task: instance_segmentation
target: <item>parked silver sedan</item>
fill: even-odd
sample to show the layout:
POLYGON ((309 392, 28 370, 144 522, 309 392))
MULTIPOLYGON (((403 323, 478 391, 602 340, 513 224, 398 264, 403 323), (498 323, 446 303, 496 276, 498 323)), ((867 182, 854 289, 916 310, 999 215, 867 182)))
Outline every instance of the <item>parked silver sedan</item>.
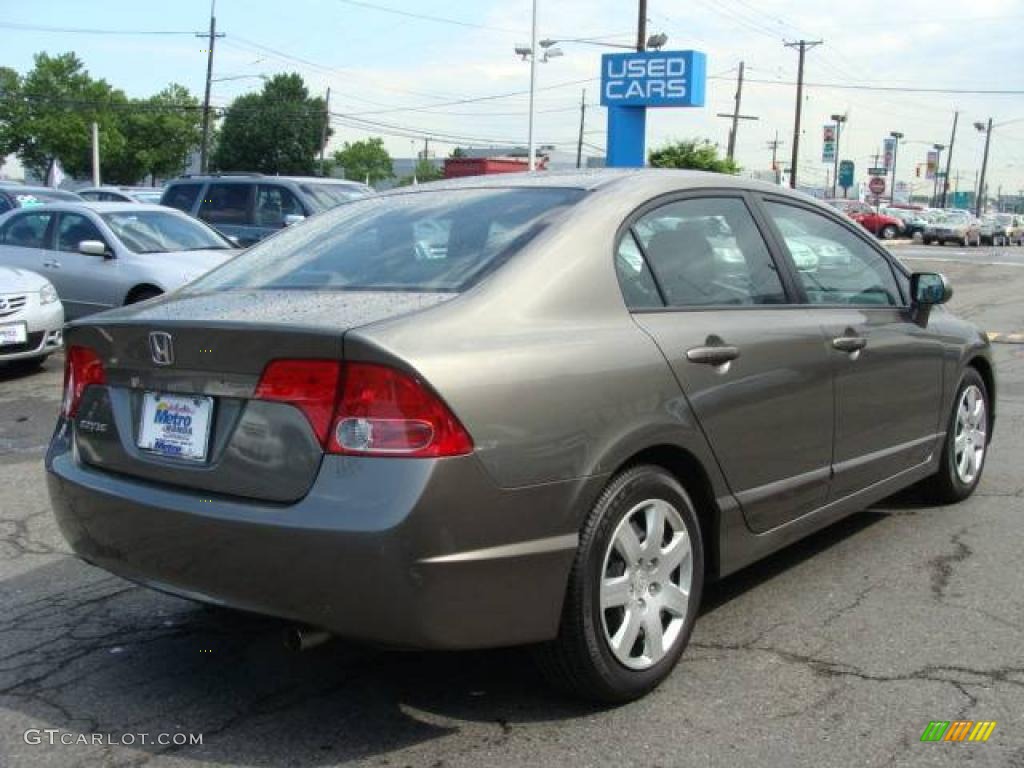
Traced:
POLYGON ((90 563, 151 587, 392 646, 458 649, 533 643, 552 678, 591 700, 618 702, 644 695, 668 675, 682 654, 699 612, 703 586, 916 482, 942 503, 963 500, 979 486, 994 422, 996 385, 988 338, 944 308, 952 289, 939 273, 910 273, 863 228, 829 207, 780 187, 718 174, 639 169, 633 172, 510 174, 409 187, 343 205, 271 237, 177 293, 69 324, 65 401, 47 456, 48 482, 57 520, 73 551, 90 563))
POLYGON ((162 206, 125 203, 56 203, 11 212, 0 218, 0 265, 32 270, 45 275, 56 288, 70 320, 98 311, 144 300, 178 288, 224 262, 236 253, 234 245, 210 227, 179 212, 162 206))

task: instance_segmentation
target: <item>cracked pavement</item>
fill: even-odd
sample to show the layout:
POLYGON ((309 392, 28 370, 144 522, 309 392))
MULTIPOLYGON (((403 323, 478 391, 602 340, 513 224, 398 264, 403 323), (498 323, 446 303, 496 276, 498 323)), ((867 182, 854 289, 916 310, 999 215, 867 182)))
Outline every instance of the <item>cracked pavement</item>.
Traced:
MULTIPOLYGON (((886 500, 708 589, 701 618, 681 664, 664 685, 643 701, 608 711, 585 707, 549 692, 522 650, 456 654, 395 653, 334 642, 297 655, 283 649, 279 622, 212 609, 140 588, 72 559, 54 524, 44 487, 42 455, 59 404, 62 360, 53 357, 42 371, 0 370, 0 766, 472 766, 621 765, 654 766, 914 766, 967 765, 1024 767, 1024 591, 1019 576, 1024 486, 1024 346, 995 345, 1000 387, 997 427, 982 484, 972 500, 957 506, 933 509, 908 492, 886 500), (25 744, 22 733, 31 728, 82 734, 203 733, 202 746, 25 744), (988 744, 919 743, 929 720, 998 720, 988 744)), ((987 328, 1010 331, 1023 326, 1024 267, 914 261, 913 268, 945 270, 958 288, 952 306, 987 328)))

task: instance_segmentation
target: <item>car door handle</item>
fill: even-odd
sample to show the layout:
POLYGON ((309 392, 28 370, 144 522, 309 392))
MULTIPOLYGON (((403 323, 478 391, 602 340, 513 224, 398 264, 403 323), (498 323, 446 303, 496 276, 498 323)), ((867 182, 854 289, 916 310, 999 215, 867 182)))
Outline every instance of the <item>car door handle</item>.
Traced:
POLYGON ((865 348, 867 344, 867 339, 859 336, 841 336, 833 339, 832 344, 833 348, 840 351, 851 353, 859 351, 865 348))
POLYGON ((724 365, 738 358, 740 354, 738 347, 723 345, 721 346, 702 346, 689 349, 686 353, 687 359, 691 362, 716 366, 724 365))

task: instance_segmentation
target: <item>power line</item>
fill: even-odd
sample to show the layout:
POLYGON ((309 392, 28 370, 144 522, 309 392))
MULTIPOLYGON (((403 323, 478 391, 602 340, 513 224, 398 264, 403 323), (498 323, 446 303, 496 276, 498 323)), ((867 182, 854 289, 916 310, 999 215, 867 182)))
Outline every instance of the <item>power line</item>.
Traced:
POLYGON ((11 22, 0 22, 0 28, 12 29, 20 31, 47 32, 74 34, 117 35, 193 35, 195 31, 171 30, 138 30, 62 27, 33 25, 11 22))

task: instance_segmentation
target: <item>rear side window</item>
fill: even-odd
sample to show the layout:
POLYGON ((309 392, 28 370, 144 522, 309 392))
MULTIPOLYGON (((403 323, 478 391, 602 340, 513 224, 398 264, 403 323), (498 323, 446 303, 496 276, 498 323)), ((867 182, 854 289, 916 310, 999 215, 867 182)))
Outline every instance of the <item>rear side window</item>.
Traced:
POLYGON ((766 207, 782 236, 795 264, 799 278, 811 304, 840 304, 896 306, 903 302, 892 268, 882 255, 849 230, 821 214, 791 205, 775 202, 766 202, 766 207))
POLYGON ((768 249, 742 198, 714 197, 683 200, 665 205, 645 215, 634 224, 633 230, 643 247, 651 268, 669 306, 678 307, 778 304, 786 302, 784 289, 768 249))
POLYGON ((201 184, 187 183, 189 184, 178 184, 170 186, 164 194, 161 200, 161 204, 181 210, 190 214, 201 189, 201 184))
POLYGON ((78 194, 86 200, 93 201, 99 201, 103 199, 103 193, 96 191, 83 191, 78 194))
POLYGON ((663 303, 648 266, 632 232, 627 232, 621 241, 615 257, 616 271, 626 304, 629 309, 645 309, 662 307, 663 303))
POLYGON ((578 189, 508 188, 473 190, 440 190, 365 198, 311 218, 304 226, 284 230, 189 286, 191 292, 237 289, 298 289, 456 292, 466 289, 502 265, 543 229, 550 217, 579 200, 584 193, 578 189))
POLYGON ((295 215, 304 216, 305 212, 301 204, 288 189, 280 186, 260 184, 258 187, 255 210, 254 223, 258 226, 279 228, 285 226, 285 220, 288 215, 295 215))
POLYGON ((208 187, 199 209, 199 218, 214 224, 245 225, 249 223, 249 211, 251 194, 254 185, 249 184, 211 183, 208 187))
POLYGON ((8 245, 29 248, 44 248, 48 246, 46 235, 53 214, 40 212, 21 215, 13 217, 0 232, 0 242, 8 245))

